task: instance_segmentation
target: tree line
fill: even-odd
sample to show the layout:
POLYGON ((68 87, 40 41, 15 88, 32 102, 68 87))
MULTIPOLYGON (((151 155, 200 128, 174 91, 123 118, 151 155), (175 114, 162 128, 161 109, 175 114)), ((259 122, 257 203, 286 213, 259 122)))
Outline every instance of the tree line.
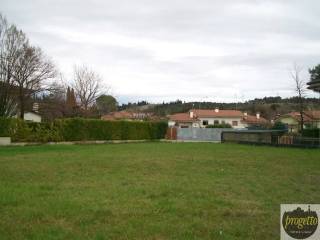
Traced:
MULTIPOLYGON (((231 110, 236 110, 245 111, 250 114, 254 115, 258 112, 264 117, 268 119, 273 119, 279 115, 287 113, 293 111, 298 111, 300 101, 298 97, 282 98, 280 96, 272 97, 257 98, 250 100, 242 102, 223 103, 221 102, 210 102, 206 101, 202 102, 187 102, 180 100, 173 101, 169 102, 164 102, 160 104, 153 104, 145 111, 154 113, 155 115, 164 116, 170 115, 170 114, 186 112, 191 109, 213 109, 217 107, 220 109, 231 110)), ((320 98, 304 98, 303 101, 305 110, 320 110, 320 98)), ((132 103, 130 105, 126 105, 120 106, 125 108, 127 107, 136 106, 136 104, 132 103)))

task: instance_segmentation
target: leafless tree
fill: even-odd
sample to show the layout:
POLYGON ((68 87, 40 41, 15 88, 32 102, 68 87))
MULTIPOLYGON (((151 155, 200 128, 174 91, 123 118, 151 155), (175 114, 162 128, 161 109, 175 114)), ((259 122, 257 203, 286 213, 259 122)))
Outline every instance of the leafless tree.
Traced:
POLYGON ((0 15, 0 116, 11 116, 16 109, 16 98, 18 94, 17 88, 14 83, 14 74, 18 60, 21 56, 21 52, 23 45, 27 43, 27 40, 25 34, 17 29, 14 25, 9 25, 4 17, 0 15))
POLYGON ((25 109, 26 100, 44 90, 45 80, 51 79, 56 76, 56 72, 53 63, 48 59, 45 56, 40 48, 31 46, 27 43, 28 44, 24 44, 21 54, 16 65, 14 76, 14 82, 18 87, 19 91, 18 95, 19 109, 19 114, 20 118, 23 118, 25 109))
POLYGON ((99 75, 95 72, 89 69, 87 66, 83 65, 84 66, 75 66, 74 69, 74 81, 73 86, 72 86, 75 91, 76 95, 80 102, 81 107, 82 107, 86 112, 89 108, 95 101, 98 96, 101 79, 99 75))
POLYGON ((54 80, 49 86, 48 91, 43 92, 39 97, 37 100, 39 103, 39 111, 43 119, 51 121, 57 118, 61 118, 67 116, 68 116, 68 111, 66 104, 66 88, 63 82, 58 81, 60 80, 54 80))
POLYGON ((300 117, 300 128, 301 132, 303 130, 304 122, 304 113, 305 107, 304 100, 306 89, 306 82, 300 77, 302 70, 303 70, 301 66, 299 66, 296 64, 295 63, 290 73, 292 79, 293 79, 295 88, 294 89, 297 94, 298 100, 298 105, 300 117))
POLYGON ((45 57, 40 48, 37 48, 30 45, 26 36, 22 31, 17 29, 16 26, 8 24, 5 18, 0 15, 0 82, 1 86, 0 91, 0 116, 11 116, 15 105, 18 105, 19 109, 19 117, 23 119, 25 109, 26 101, 43 89, 43 84, 46 79, 49 79, 55 77, 55 72, 53 64, 45 57))

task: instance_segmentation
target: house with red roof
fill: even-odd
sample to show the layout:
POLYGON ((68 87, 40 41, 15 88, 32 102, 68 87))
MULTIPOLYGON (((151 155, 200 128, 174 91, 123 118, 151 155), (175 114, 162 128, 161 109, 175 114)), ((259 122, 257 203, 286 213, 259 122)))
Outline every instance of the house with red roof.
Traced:
POLYGON ((174 126, 182 128, 186 128, 193 127, 204 128, 209 125, 225 124, 229 124, 233 128, 238 129, 242 129, 247 128, 251 126, 264 125, 268 124, 268 121, 262 117, 258 113, 254 116, 242 112, 237 110, 221 110, 217 108, 212 110, 196 109, 192 109, 185 113, 180 113, 174 114, 169 116, 169 120, 168 125, 170 126, 174 126))
MULTIPOLYGON (((276 120, 277 121, 287 125, 289 133, 290 132, 295 133, 299 132, 300 128, 301 128, 300 125, 301 117, 299 112, 289 112, 291 113, 284 114, 278 117, 276 120)), ((306 111, 303 113, 304 127, 305 128, 309 127, 312 128, 320 128, 320 111, 306 111)))

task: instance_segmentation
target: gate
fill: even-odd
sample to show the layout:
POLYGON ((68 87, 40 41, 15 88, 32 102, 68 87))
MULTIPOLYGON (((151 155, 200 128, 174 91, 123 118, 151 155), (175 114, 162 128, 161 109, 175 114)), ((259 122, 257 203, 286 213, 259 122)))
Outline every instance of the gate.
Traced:
POLYGON ((166 139, 173 140, 177 140, 177 128, 175 127, 169 127, 167 130, 166 135, 166 139))

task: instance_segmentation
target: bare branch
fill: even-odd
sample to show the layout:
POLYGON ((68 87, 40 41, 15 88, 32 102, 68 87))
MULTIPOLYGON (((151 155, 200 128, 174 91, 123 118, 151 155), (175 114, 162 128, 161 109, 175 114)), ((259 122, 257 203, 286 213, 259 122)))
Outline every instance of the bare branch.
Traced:
POLYGON ((74 80, 73 87, 83 109, 86 110, 93 104, 98 96, 99 89, 101 80, 100 76, 96 73, 88 68, 89 67, 82 65, 84 66, 75 66, 74 69, 74 80))
POLYGON ((290 75, 294 82, 295 86, 295 88, 294 89, 297 94, 297 95, 299 102, 300 124, 300 129, 302 132, 304 125, 304 109, 305 111, 304 99, 306 91, 306 83, 300 76, 303 69, 303 68, 295 63, 293 66, 292 70, 290 71, 290 75))

